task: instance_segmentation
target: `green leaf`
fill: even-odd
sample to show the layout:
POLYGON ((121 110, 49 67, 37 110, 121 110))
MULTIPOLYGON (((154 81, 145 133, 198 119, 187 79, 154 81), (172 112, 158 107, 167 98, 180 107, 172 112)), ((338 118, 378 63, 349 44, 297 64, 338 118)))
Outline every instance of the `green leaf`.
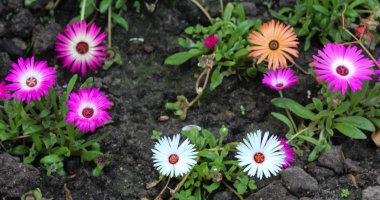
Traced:
POLYGON ((218 156, 213 152, 206 149, 203 150, 198 153, 199 158, 200 157, 202 157, 207 158, 211 160, 215 160, 218 156))
POLYGON ((89 85, 91 87, 93 83, 94 80, 93 77, 90 77, 86 79, 84 83, 79 87, 82 89, 87 89, 89 85))
POLYGON ((113 12, 112 11, 112 15, 111 13, 112 18, 114 21, 125 29, 125 31, 128 31, 129 27, 128 28, 128 24, 124 18, 117 14, 113 12))
POLYGON ((25 155, 29 153, 29 148, 27 146, 23 145, 19 145, 15 147, 11 150, 10 154, 11 153, 12 155, 16 155, 20 156, 25 155))
POLYGON ((102 13, 106 12, 109 6, 111 5, 112 1, 113 0, 102 0, 100 4, 99 10, 101 14, 102 13))
POLYGON ((338 115, 343 113, 347 111, 348 110, 350 106, 350 102, 346 102, 348 101, 341 103, 334 112, 334 114, 338 115))
POLYGON ((214 148, 216 146, 217 142, 215 137, 212 133, 205 129, 204 128, 201 132, 204 137, 205 142, 211 147, 209 148, 214 148))
POLYGON ((52 149, 52 153, 58 155, 63 155, 67 157, 69 157, 71 152, 70 151, 67 147, 63 146, 59 146, 61 147, 56 147, 52 149))
POLYGON ((67 95, 69 95, 73 89, 74 86, 78 78, 78 76, 76 73, 70 80, 68 84, 67 91, 67 95))
POLYGON ((313 120, 315 117, 315 113, 314 113, 298 103, 293 100, 286 98, 273 98, 271 102, 276 106, 282 108, 286 108, 293 112, 295 114, 305 119, 313 120))
POLYGON ((271 112, 272 115, 279 120, 286 124, 291 132, 294 132, 292 123, 291 122, 286 116, 280 113, 275 112, 271 112))
POLYGON ((335 123, 333 127, 343 134, 351 138, 358 139, 365 139, 367 138, 365 134, 359 129, 352 125, 347 123, 335 123))
POLYGON ((223 19, 226 23, 227 22, 231 20, 231 18, 234 7, 231 3, 228 3, 226 7, 225 7, 223 19))
POLYGON ((124 7, 126 2, 125 0, 117 0, 115 4, 115 8, 118 9, 120 9, 124 7))
POLYGON ((364 117, 358 116, 348 116, 346 117, 340 117, 335 119, 336 122, 348 123, 349 124, 356 127, 364 130, 371 131, 371 132, 375 131, 375 128, 371 121, 364 117))
POLYGON ((82 161, 91 161, 96 159, 100 156, 104 154, 103 153, 98 151, 89 151, 83 150, 81 154, 81 157, 82 161))
POLYGON ((313 5, 313 7, 316 11, 321 13, 327 16, 330 16, 330 13, 328 9, 327 9, 323 6, 316 4, 318 5, 313 5))
POLYGON ((258 189, 257 188, 256 184, 254 180, 250 180, 248 184, 248 187, 252 190, 258 189))
POLYGON ((184 63, 190 59, 194 57, 197 57, 203 54, 203 51, 199 49, 191 49, 191 50, 186 52, 182 52, 176 53, 172 55, 167 58, 166 59, 164 63, 167 65, 180 65, 184 63))
POLYGON ((38 134, 32 134, 32 139, 34 144, 37 151, 40 151, 42 148, 42 142, 38 134))
POLYGON ((39 115, 40 118, 44 118, 48 116, 50 113, 50 109, 44 109, 39 115))
POLYGON ((212 193, 214 191, 219 188, 220 184, 220 182, 215 182, 210 185, 203 184, 203 188, 204 188, 209 192, 207 193, 212 193))
POLYGON ((45 164, 50 164, 63 161, 63 158, 60 156, 53 154, 49 154, 51 155, 44 156, 40 161, 40 163, 44 164, 47 165, 45 164))
POLYGON ((316 109, 319 111, 323 110, 323 105, 320 99, 317 98, 313 98, 312 100, 314 104, 316 109))
POLYGON ((44 127, 40 125, 31 125, 29 126, 28 126, 25 128, 23 133, 25 134, 23 135, 29 135, 37 133, 42 133, 40 132, 44 131, 44 127))

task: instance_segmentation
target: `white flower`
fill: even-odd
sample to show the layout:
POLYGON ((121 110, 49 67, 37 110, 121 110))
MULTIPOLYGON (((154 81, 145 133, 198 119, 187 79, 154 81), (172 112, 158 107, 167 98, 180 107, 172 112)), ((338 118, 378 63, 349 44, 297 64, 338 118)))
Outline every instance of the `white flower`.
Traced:
POLYGON ((194 145, 190 143, 188 139, 187 139, 179 146, 180 135, 178 134, 171 139, 168 137, 162 137, 155 145, 153 150, 152 148, 153 154, 153 159, 154 165, 160 173, 166 176, 175 177, 181 176, 189 172, 196 163, 195 157, 197 153, 194 145))
POLYGON ((281 172, 281 166, 285 164, 284 162, 285 158, 285 153, 282 149, 282 146, 279 139, 275 136, 269 136, 269 132, 265 132, 263 139, 262 134, 259 129, 255 134, 249 133, 246 139, 237 146, 238 151, 236 157, 239 162, 239 166, 243 167, 246 166, 243 172, 248 172, 248 176, 253 176, 257 175, 258 179, 262 179, 263 175, 268 179, 271 175, 277 175, 280 170, 281 172))

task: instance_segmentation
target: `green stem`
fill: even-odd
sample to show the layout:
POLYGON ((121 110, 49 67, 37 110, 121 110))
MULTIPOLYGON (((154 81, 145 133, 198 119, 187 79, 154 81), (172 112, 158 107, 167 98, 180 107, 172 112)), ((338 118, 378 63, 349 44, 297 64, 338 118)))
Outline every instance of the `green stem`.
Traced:
MULTIPOLYGON (((299 131, 298 130, 296 125, 288 109, 286 107, 285 109, 286 113, 292 124, 295 132, 299 131)), ((282 91, 280 89, 279 94, 281 98, 284 98, 282 91)))
POLYGON ((81 19, 80 17, 81 21, 84 20, 85 10, 87 2, 86 1, 88 0, 83 0, 82 3, 83 1, 81 11, 81 19))
POLYGON ((112 44, 111 46, 112 42, 111 40, 112 38, 112 20, 111 16, 112 12, 112 6, 109 6, 108 9, 108 48, 111 48, 112 44))
POLYGON ((204 7, 196 0, 191 0, 205 15, 207 17, 211 24, 213 23, 213 21, 211 17, 204 7))
POLYGON ((289 143, 294 139, 299 136, 299 135, 307 130, 308 130, 308 128, 304 128, 306 129, 303 129, 295 134, 288 140, 287 139, 287 143, 289 143))
POLYGON ((224 15, 224 7, 223 0, 220 0, 221 13, 221 17, 225 16, 224 15))
POLYGON ((233 188, 227 183, 223 180, 222 183, 230 190, 241 200, 245 199, 233 188))
POLYGON ((170 177, 169 177, 164 187, 159 194, 155 199, 156 200, 161 199, 159 198, 163 199, 161 197, 166 190, 170 181, 170 177))

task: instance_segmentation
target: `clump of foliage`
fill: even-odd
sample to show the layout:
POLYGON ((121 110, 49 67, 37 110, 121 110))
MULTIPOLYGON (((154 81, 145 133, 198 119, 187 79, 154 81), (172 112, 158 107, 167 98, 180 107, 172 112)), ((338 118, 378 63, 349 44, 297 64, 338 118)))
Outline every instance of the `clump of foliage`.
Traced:
POLYGON ((229 3, 224 10, 222 18, 213 20, 211 26, 205 26, 199 25, 188 27, 184 30, 185 35, 178 39, 179 45, 188 50, 171 55, 165 60, 165 64, 172 65, 180 65, 193 58, 197 58, 199 61, 198 66, 202 68, 203 72, 199 75, 196 87, 197 97, 193 99, 190 103, 185 96, 177 96, 177 102, 167 104, 166 109, 175 110, 177 115, 182 119, 186 118, 187 109, 192 106, 197 102, 207 88, 207 85, 210 78, 210 83, 209 90, 214 91, 222 82, 224 77, 234 74, 253 76, 257 73, 258 66, 256 66, 248 56, 248 43, 247 39, 249 31, 253 29, 257 29, 261 24, 261 20, 247 20, 245 14, 243 6, 240 4, 234 5, 229 3), (217 42, 212 46, 206 46, 205 41, 211 36, 217 38, 217 42), (203 80, 203 84, 200 84, 201 80, 203 80))
MULTIPOLYGON (((318 37, 323 44, 334 42, 340 43, 351 39, 350 35, 340 26, 342 18, 341 19, 342 14, 346 18, 346 22, 345 26, 355 28, 362 24, 366 26, 369 25, 368 20, 374 21, 380 17, 380 4, 378 0, 298 0, 294 8, 288 7, 281 8, 278 12, 269 9, 271 15, 294 27, 298 36, 305 36, 305 41, 304 50, 308 50, 310 47, 310 42, 314 37, 318 37)), ((376 39, 376 41, 372 41, 371 47, 374 48, 379 41, 379 35, 376 31, 376 26, 372 31, 374 35, 372 39, 376 39)), ((271 7, 269 3, 269 8, 271 7)))
MULTIPOLYGON (((67 90, 57 94, 55 90, 49 89, 49 96, 45 96, 39 101, 35 101, 25 105, 20 101, 13 99, 5 99, 0 105, 0 143, 5 151, 12 155, 23 156, 23 163, 40 163, 47 171, 47 175, 54 173, 65 176, 64 163, 65 158, 73 156, 77 156, 81 157, 82 162, 94 162, 97 166, 93 171, 93 175, 97 176, 101 174, 103 168, 108 162, 106 156, 101 150, 98 142, 110 133, 106 133, 97 138, 86 140, 83 133, 73 127, 75 126, 66 122, 66 114, 68 110, 66 103, 69 95, 73 89, 78 78, 75 74, 68 84, 67 90), (10 150, 4 147, 10 144, 12 144, 10 150)), ((89 78, 79 87, 86 88, 92 84, 93 78, 89 78)))
POLYGON ((341 197, 344 198, 348 198, 350 194, 350 192, 347 188, 343 188, 341 191, 341 197))

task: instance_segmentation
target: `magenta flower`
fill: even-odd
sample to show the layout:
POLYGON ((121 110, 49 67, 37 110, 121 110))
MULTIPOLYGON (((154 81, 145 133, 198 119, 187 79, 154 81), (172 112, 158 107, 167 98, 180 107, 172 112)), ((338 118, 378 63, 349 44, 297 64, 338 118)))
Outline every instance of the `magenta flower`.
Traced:
POLYGON ((1 81, 3 82, 0 82, 0 99, 4 99, 11 98, 11 95, 9 93, 9 89, 5 82, 1 81))
POLYGON ((58 34, 57 39, 59 40, 56 45, 55 49, 58 53, 57 57, 63 59, 63 68, 70 68, 71 73, 80 73, 84 76, 87 72, 87 67, 92 71, 102 66, 104 62, 103 58, 105 58, 108 54, 102 51, 108 47, 101 44, 106 37, 106 33, 100 32, 101 28, 97 27, 95 24, 91 24, 88 28, 86 22, 87 21, 83 20, 80 24, 77 22, 73 22, 73 28, 68 25, 67 26, 63 34, 58 34))
POLYGON ((358 50, 356 46, 351 46, 345 47, 344 45, 340 45, 331 43, 324 46, 323 51, 319 50, 318 52, 318 56, 312 56, 316 61, 313 62, 313 64, 316 68, 314 73, 318 74, 317 80, 323 80, 328 83, 328 89, 333 88, 333 92, 337 92, 341 88, 343 96, 345 94, 349 85, 353 93, 354 92, 359 89, 360 91, 362 88, 362 81, 371 80, 371 75, 375 74, 371 69, 374 65, 373 61, 367 58, 366 59, 362 53, 362 50, 358 50))
POLYGON ((90 130, 94 133, 95 128, 99 126, 104 126, 104 123, 112 119, 106 110, 110 108, 113 103, 106 98, 109 97, 101 92, 100 93, 100 89, 92 89, 89 87, 86 89, 79 89, 78 94, 74 93, 71 93, 67 102, 67 107, 68 105, 69 110, 67 114, 66 121, 69 123, 75 123, 74 126, 79 128, 80 131, 88 132, 90 130))
POLYGON ((14 91, 12 97, 17 97, 17 100, 27 101, 29 104, 31 100, 35 101, 41 99, 41 96, 48 95, 48 89, 53 87, 55 83, 56 73, 53 67, 48 67, 48 66, 46 61, 35 61, 33 57, 25 59, 24 61, 22 57, 18 59, 18 63, 13 63, 12 68, 9 75, 4 79, 11 82, 8 86, 9 90, 14 91))
POLYGON ((277 91, 285 89, 290 87, 298 81, 298 79, 294 72, 291 69, 287 68, 280 68, 275 71, 271 70, 270 70, 265 73, 263 78, 262 83, 273 89, 277 90, 277 91))
POLYGON ((282 145, 282 149, 285 153, 284 163, 281 168, 284 169, 285 169, 291 166, 292 162, 293 163, 295 159, 294 158, 294 154, 292 149, 289 144, 287 144, 286 140, 284 138, 280 138, 280 144, 282 145))
POLYGON ((212 35, 214 34, 210 35, 206 38, 204 40, 204 44, 206 47, 211 49, 212 48, 216 45, 219 37, 216 35, 212 35))

